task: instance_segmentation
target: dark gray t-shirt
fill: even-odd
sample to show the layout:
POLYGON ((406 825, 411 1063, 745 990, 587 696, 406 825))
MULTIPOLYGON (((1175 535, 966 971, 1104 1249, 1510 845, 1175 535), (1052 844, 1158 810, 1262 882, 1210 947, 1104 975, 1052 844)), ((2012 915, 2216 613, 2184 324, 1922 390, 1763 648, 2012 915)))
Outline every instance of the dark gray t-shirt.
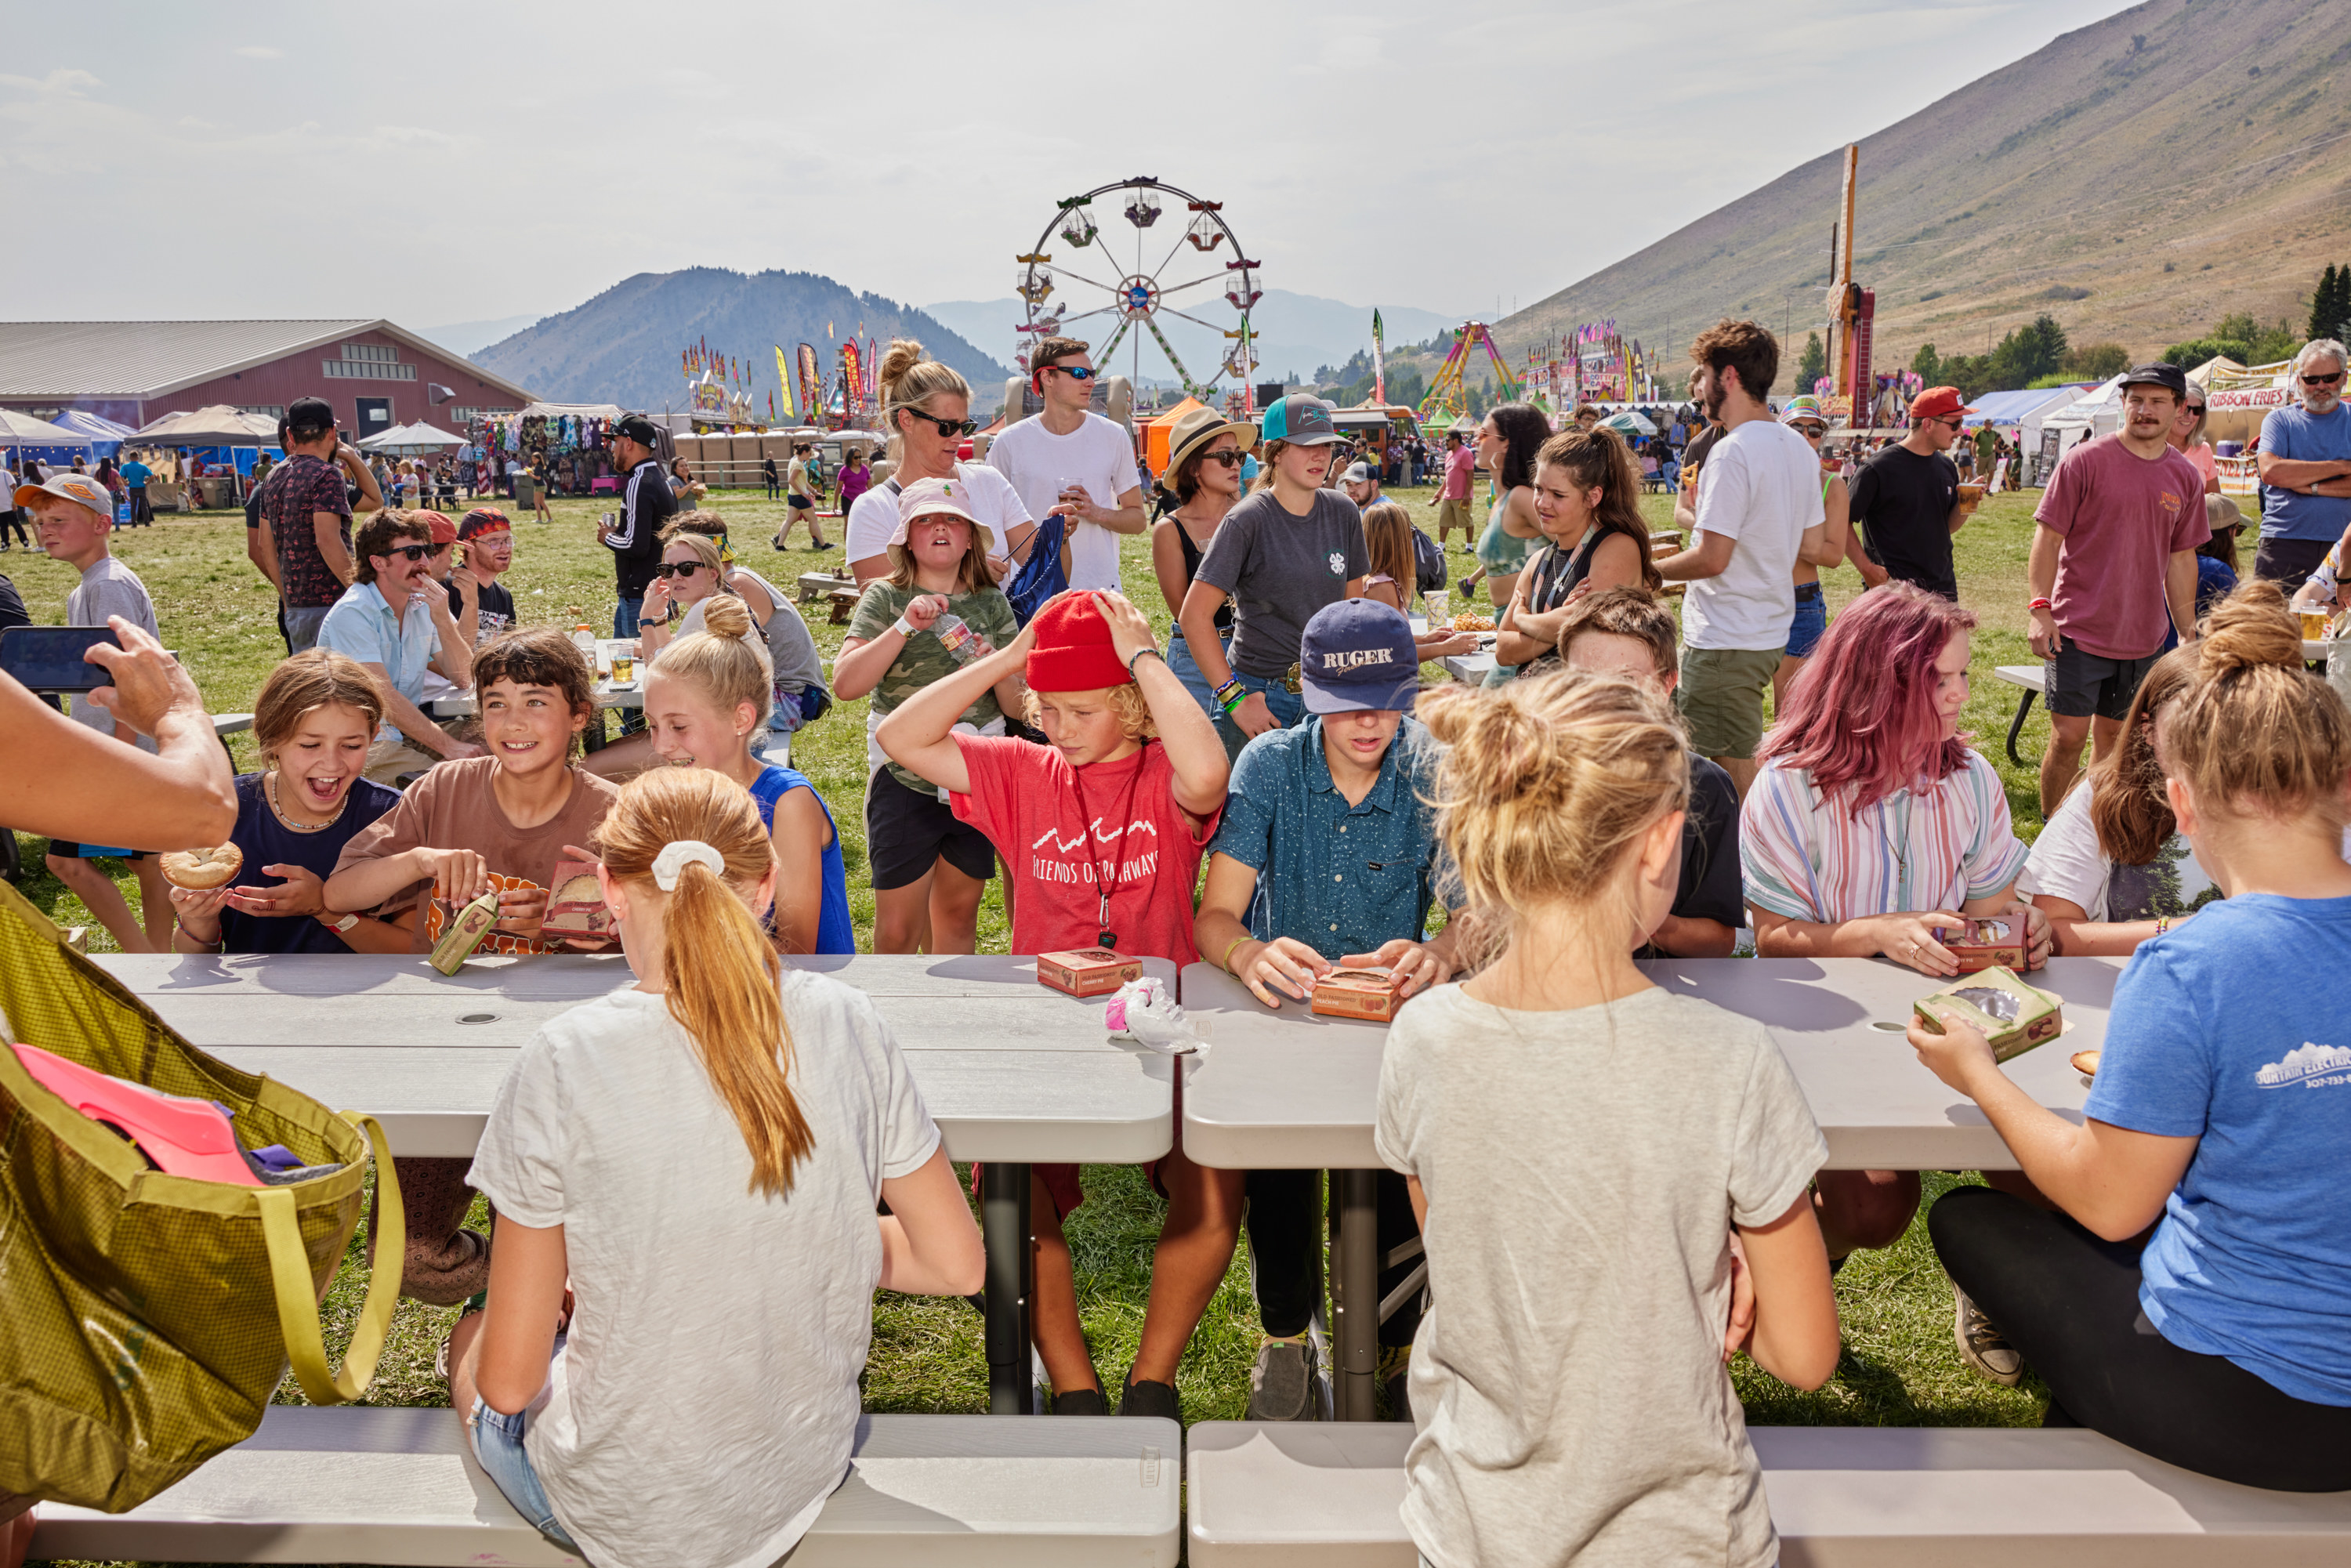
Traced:
POLYGON ((1368 551, 1359 510, 1347 497, 1331 490, 1317 490, 1310 514, 1302 517, 1289 513, 1268 490, 1246 497, 1223 518, 1194 578, 1228 592, 1238 608, 1238 624, 1230 653, 1235 670, 1264 679, 1280 679, 1299 659, 1304 625, 1319 610, 1345 597, 1348 581, 1369 574, 1368 551))

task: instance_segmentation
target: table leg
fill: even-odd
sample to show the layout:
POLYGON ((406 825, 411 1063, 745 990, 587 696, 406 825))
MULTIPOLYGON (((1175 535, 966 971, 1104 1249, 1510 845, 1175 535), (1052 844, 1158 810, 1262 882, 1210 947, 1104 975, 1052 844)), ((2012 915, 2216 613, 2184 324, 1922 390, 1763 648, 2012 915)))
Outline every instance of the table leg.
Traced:
POLYGON ((583 751, 590 753, 600 750, 608 743, 604 714, 604 710, 599 706, 583 731, 583 751))
POLYGON ((1332 1244, 1336 1375, 1336 1414, 1341 1421, 1374 1421, 1379 1318, 1376 1173, 1369 1169, 1331 1172, 1332 1215, 1332 1244))
POLYGON ((2008 733, 2006 746, 2007 753, 2012 763, 2021 768, 2028 766, 2017 751, 2017 739, 2029 716, 2036 693, 2028 687, 2022 690, 2017 708, 2008 733))
POLYGON ((1031 1236, 1030 1166, 989 1161, 982 1170, 982 1230, 987 1260, 985 1342, 989 1372, 990 1414, 1036 1414, 1032 1367, 1030 1305, 1035 1282, 1031 1236))

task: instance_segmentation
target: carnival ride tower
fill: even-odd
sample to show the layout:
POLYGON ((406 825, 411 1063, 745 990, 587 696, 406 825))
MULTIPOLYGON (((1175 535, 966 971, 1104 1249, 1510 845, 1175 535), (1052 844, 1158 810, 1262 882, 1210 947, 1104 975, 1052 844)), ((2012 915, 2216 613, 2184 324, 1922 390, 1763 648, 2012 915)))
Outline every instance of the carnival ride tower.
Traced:
POLYGON ((1442 423, 1447 425, 1466 415, 1468 407, 1464 376, 1476 347, 1483 346, 1495 372, 1498 396, 1506 401, 1519 397, 1520 383, 1499 351, 1486 323, 1471 319, 1460 330, 1417 410, 1417 419, 1425 429, 1442 417, 1442 423))

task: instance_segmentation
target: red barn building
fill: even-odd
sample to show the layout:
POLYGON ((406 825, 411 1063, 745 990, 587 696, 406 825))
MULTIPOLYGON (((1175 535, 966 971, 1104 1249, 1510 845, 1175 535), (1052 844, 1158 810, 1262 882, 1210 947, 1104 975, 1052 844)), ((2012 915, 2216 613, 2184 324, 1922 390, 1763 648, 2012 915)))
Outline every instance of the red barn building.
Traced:
POLYGON ((405 423, 426 422, 458 434, 479 413, 516 411, 535 400, 530 392, 388 320, 387 319, 111 322, 0 322, 0 405, 45 417, 78 407, 136 429, 171 413, 224 404, 277 418, 299 396, 328 398, 347 434, 358 440, 405 423))

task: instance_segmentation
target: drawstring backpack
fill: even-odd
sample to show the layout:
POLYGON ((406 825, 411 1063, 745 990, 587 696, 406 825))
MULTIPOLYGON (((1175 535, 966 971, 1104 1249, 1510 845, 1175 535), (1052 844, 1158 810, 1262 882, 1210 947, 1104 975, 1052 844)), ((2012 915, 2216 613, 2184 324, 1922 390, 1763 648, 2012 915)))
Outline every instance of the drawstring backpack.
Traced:
POLYGON ((56 926, 13 889, 0 884, 0 1041, 36 1045, 82 1066, 162 1092, 219 1103, 247 1148, 278 1143, 301 1165, 341 1167, 287 1186, 249 1186, 176 1176, 151 1168, 136 1146, 37 1082, 13 1050, 0 1049, 0 1490, 116 1513, 135 1507, 252 1434, 289 1365, 313 1405, 356 1400, 371 1383, 396 1302, 405 1241, 404 1220, 384 1134, 375 1118, 340 1114, 281 1083, 238 1071, 191 1046, 115 979, 63 942, 56 926), (318 1308, 359 1223, 371 1151, 375 1174, 376 1248, 369 1288, 342 1370, 329 1371, 318 1308))

